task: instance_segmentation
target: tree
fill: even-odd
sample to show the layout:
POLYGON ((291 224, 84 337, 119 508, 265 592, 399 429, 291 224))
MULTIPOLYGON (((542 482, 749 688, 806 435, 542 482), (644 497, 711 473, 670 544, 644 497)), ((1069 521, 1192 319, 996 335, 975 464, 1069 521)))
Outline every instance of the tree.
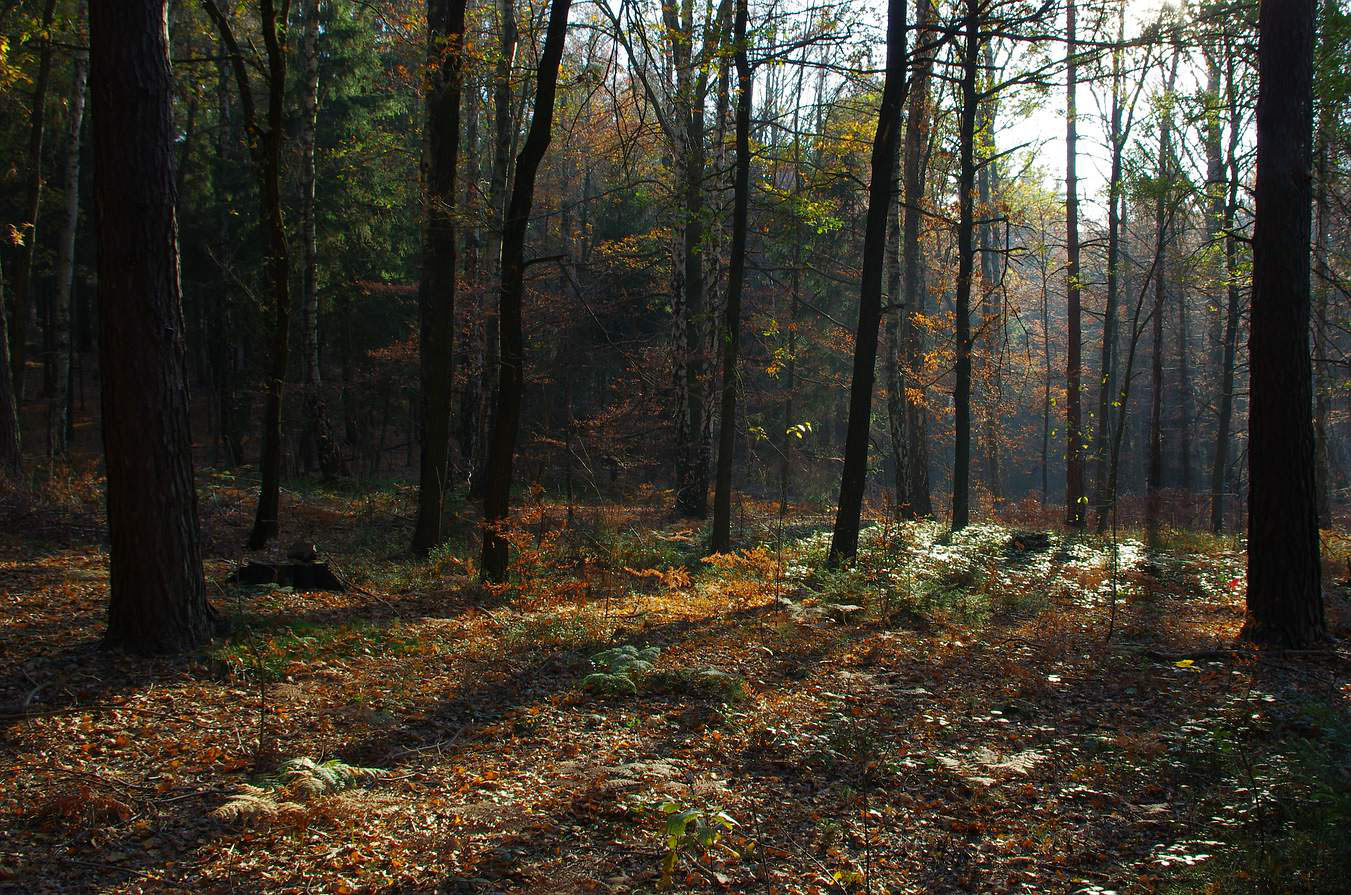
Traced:
POLYGON ((215 0, 204 0, 205 7, 216 25, 234 71, 244 118, 244 128, 258 185, 258 225, 266 246, 265 265, 272 295, 272 342, 263 418, 259 495, 254 524, 246 545, 251 549, 261 549, 278 534, 284 394, 284 385, 287 374, 291 304, 290 293, 290 261, 281 197, 281 148, 285 136, 286 28, 290 0, 282 0, 279 9, 274 0, 258 0, 259 17, 265 51, 265 80, 267 88, 266 122, 260 123, 244 57, 234 31, 215 0))
POLYGON ((725 552, 730 549, 730 533, 732 472, 737 426, 738 351, 747 236, 750 181, 750 122, 752 102, 752 77, 747 54, 747 0, 736 0, 733 40, 738 87, 735 125, 736 157, 731 251, 722 338, 722 385, 718 457, 717 461, 713 523, 710 549, 714 552, 725 552))
POLYGON ((413 551, 423 553, 440 543, 445 494, 449 483, 449 446, 452 397, 454 308, 456 289, 456 169, 459 147, 465 0, 429 0, 427 8, 431 80, 427 88, 426 135, 427 218, 424 237, 423 272, 419 289, 421 396, 421 461, 417 520, 413 538, 413 551))
POLYGON ((1081 271, 1077 170, 1077 59, 1076 8, 1074 0, 1068 0, 1066 10, 1067 72, 1066 103, 1066 196, 1068 333, 1066 359, 1067 377, 1066 523, 1073 528, 1082 528, 1085 522, 1086 498, 1084 467, 1086 440, 1082 418, 1082 392, 1081 349, 1082 344, 1081 271))
POLYGON ((303 261, 301 281, 301 306, 303 346, 304 418, 301 440, 302 460, 306 469, 319 469, 325 477, 331 478, 341 473, 343 462, 330 426, 324 394, 320 358, 318 263, 316 191, 316 134, 319 114, 320 0, 306 0, 302 9, 303 35, 301 50, 303 66, 301 88, 301 121, 300 208, 303 261))
MULTIPOLYGON (((935 16, 933 0, 920 0, 916 18, 922 44, 917 47, 918 59, 909 92, 904 147, 904 207, 902 229, 903 308, 897 310, 901 315, 900 339, 904 356, 901 369, 914 370, 924 353, 923 329, 915 321, 926 309, 926 289, 920 244, 926 187, 926 164, 931 118, 929 81, 936 51, 936 31, 931 28, 935 16)), ((913 402, 905 388, 910 384, 902 380, 901 387, 905 410, 907 450, 907 481, 903 484, 898 477, 898 506, 903 516, 915 518, 932 516, 928 469, 927 413, 922 400, 913 402)), ((916 376, 915 390, 923 394, 922 378, 916 376)))
POLYGON ((1163 428, 1164 406, 1164 316, 1168 291, 1169 251, 1172 238, 1173 173, 1171 116, 1175 98, 1174 92, 1181 54, 1175 31, 1172 61, 1158 109, 1159 142, 1154 200, 1158 253, 1153 271, 1155 290, 1155 298, 1150 318, 1152 322, 1150 390, 1149 445, 1146 478, 1146 525, 1151 545, 1154 544, 1159 518, 1164 472, 1163 428))
POLYGON ((1322 596, 1312 414, 1312 367, 1309 347, 1312 138, 1312 95, 1315 0, 1263 0, 1259 11, 1257 133, 1250 354, 1248 575, 1246 620, 1239 637, 1264 646, 1305 647, 1327 638, 1322 596))
POLYGON ((90 0, 91 71, 101 337, 102 425, 107 477, 107 509, 110 544, 110 605, 105 644, 141 653, 173 652, 196 647, 211 637, 214 614, 206 599, 200 552, 189 426, 186 359, 179 279, 173 150, 172 80, 167 43, 167 0, 90 0))
POLYGON ((955 531, 965 528, 969 522, 969 496, 971 441, 971 366, 972 340, 970 326, 970 302, 974 269, 974 194, 977 173, 975 153, 976 120, 979 113, 978 80, 981 55, 982 0, 966 0, 960 63, 958 140, 959 168, 957 184, 959 212, 957 225, 958 261, 954 302, 955 312, 955 358, 953 402, 955 415, 955 433, 951 527, 955 531))
POLYGON ((524 382, 524 337, 522 311, 524 287, 524 244, 534 198, 536 176, 550 141, 556 90, 571 0, 553 0, 536 78, 534 111, 528 134, 516 162, 516 175, 506 216, 502 243, 499 309, 500 361, 496 408, 488 465, 484 505, 482 572, 486 579, 501 582, 506 576, 509 547, 500 528, 507 523, 517 437, 519 431, 524 382))
POLYGON ((882 277, 885 258, 888 213, 892 205, 890 196, 906 85, 907 46, 906 37, 907 0, 889 0, 885 71, 881 103, 872 150, 867 213, 847 431, 839 499, 830 552, 831 565, 856 555, 867 469, 867 458, 878 339, 882 309, 882 277))
POLYGON ((79 214, 79 175, 81 134, 88 67, 84 52, 76 52, 71 101, 69 110, 63 184, 64 196, 64 219, 58 250, 57 281, 51 315, 52 345, 52 367, 54 371, 54 391, 49 399, 48 420, 48 451, 52 458, 65 456, 70 418, 71 391, 70 368, 71 334, 71 301, 75 264, 75 245, 79 214))
POLYGON ((3 270, 0 270, 0 472, 15 485, 21 474, 22 465, 19 422, 17 410, 17 403, 11 376, 8 323, 6 318, 3 270))

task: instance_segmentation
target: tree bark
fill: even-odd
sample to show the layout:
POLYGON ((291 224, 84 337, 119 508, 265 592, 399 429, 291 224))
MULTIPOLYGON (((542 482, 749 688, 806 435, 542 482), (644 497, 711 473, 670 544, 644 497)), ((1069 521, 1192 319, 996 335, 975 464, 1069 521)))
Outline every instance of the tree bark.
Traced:
POLYGON ((737 389, 741 307, 747 245, 748 211, 750 183, 750 124, 753 86, 747 51, 747 0, 737 0, 733 38, 738 90, 735 116, 736 166, 734 178, 734 203, 727 293, 725 302, 722 347, 723 360, 719 441, 712 534, 710 548, 712 552, 727 552, 730 548, 732 470, 737 432, 737 389))
POLYGON ((431 54, 426 116, 426 152, 427 215, 420 296, 421 446, 418 512, 412 545, 415 552, 424 554, 441 542, 445 495, 449 482, 450 427, 452 403, 454 312, 457 253, 455 218, 465 15, 466 0, 429 0, 427 11, 431 54))
POLYGON ((501 258, 500 329, 500 373, 497 395, 497 410, 493 433, 484 501, 484 535, 481 566, 485 579, 498 582, 505 580, 508 561, 508 545, 501 527, 507 523, 514 458, 524 386, 524 339, 522 313, 524 285, 524 246, 534 195, 536 175, 550 142, 556 90, 571 0, 553 0, 537 75, 534 110, 529 131, 516 163, 516 174, 504 226, 501 258))
POLYGON ((959 127, 959 173, 958 177, 959 215, 957 231, 958 249, 958 266, 955 294, 955 354, 954 391, 955 439, 951 527, 955 532, 966 527, 970 518, 969 489, 971 442, 971 361, 970 302, 975 259, 973 210, 976 173, 974 149, 978 100, 977 92, 981 41, 981 13, 979 0, 966 0, 965 32, 961 63, 959 127))
POLYGON ((207 601, 201 563, 189 424, 186 359, 179 279, 173 153, 172 81, 167 42, 167 0, 90 0, 92 90, 102 375, 102 425, 107 477, 107 507, 110 544, 110 603, 105 645, 142 653, 174 652, 197 647, 212 636, 214 613, 207 601))
POLYGON ((1263 0, 1259 11, 1257 137, 1250 355, 1248 548, 1247 615, 1240 637, 1260 645, 1299 648, 1327 638, 1321 582, 1312 411, 1312 373, 1309 349, 1310 295, 1312 88, 1315 0, 1263 0))
POLYGON ((884 84, 873 146, 860 289, 859 309, 840 495, 829 557, 831 565, 856 556, 866 476, 877 348, 882 306, 882 280, 894 166, 906 86, 905 82, 907 62, 906 0, 889 0, 884 84))
MULTIPOLYGON (((919 51, 908 99, 904 152, 904 201, 902 249, 904 307, 901 334, 904 352, 903 367, 909 371, 917 370, 922 363, 925 349, 924 327, 917 321, 927 307, 924 263, 920 247, 926 186, 926 156, 930 132, 929 85, 936 49, 928 46, 937 36, 931 25, 935 16, 933 0, 919 0, 916 15, 919 51)), ((919 398, 915 400, 903 390, 908 447, 908 481, 904 498, 898 497, 898 510, 903 518, 929 517, 933 514, 928 473, 927 410, 924 403, 922 378, 917 377, 913 387, 919 398)))

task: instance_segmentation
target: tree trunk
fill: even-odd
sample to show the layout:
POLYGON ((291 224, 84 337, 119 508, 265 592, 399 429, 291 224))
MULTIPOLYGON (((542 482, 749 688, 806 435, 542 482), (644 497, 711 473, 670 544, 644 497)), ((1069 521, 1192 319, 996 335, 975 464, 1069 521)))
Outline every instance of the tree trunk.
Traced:
MULTIPOLYGON (((1122 49, 1113 49, 1111 67, 1111 97, 1109 117, 1109 145, 1110 157, 1108 191, 1106 266, 1106 287, 1098 396, 1098 414, 1093 454, 1096 465, 1097 530, 1100 534, 1106 531, 1111 508, 1116 496, 1108 491, 1109 467, 1109 434, 1112 430, 1114 417, 1125 409, 1114 408, 1112 398, 1115 388, 1120 295, 1122 163, 1125 148, 1122 96, 1123 82, 1122 49)), ((1117 44, 1124 42, 1125 1, 1118 0, 1117 44)))
MULTIPOLYGON (((518 40, 514 0, 498 0, 499 44, 494 77, 494 147, 488 193, 489 212, 487 261, 495 275, 499 276, 512 148, 517 128, 512 111, 511 71, 518 40)), ((500 280, 488 284, 483 293, 482 307, 484 345, 481 372, 478 449, 480 453, 471 485, 471 497, 482 497, 489 477, 488 466, 498 398, 496 392, 500 377, 499 334, 500 316, 497 300, 500 293, 500 280)))
POLYGON ((11 375, 8 324, 6 314, 3 270, 0 270, 0 472, 9 480, 6 487, 17 487, 22 471, 20 433, 16 402, 11 375))
POLYGON ((1300 648, 1327 638, 1321 583, 1312 411, 1312 374, 1309 348, 1310 292, 1312 89, 1315 0, 1263 0, 1259 13, 1257 135, 1250 355, 1248 568, 1247 615, 1240 637, 1261 645, 1300 648))
MULTIPOLYGON (((904 315, 901 333, 904 353, 903 367, 912 372, 921 366, 925 350, 924 328, 916 321, 926 311, 927 295, 920 244, 926 185, 926 159, 930 128, 929 89, 930 75, 936 52, 935 48, 923 48, 916 63, 907 109, 904 154, 904 214, 902 240, 904 315)), ((928 473, 927 410, 924 405, 922 378, 917 377, 913 387, 920 400, 911 400, 909 393, 903 393, 906 415, 909 478, 905 499, 898 498, 898 508, 903 518, 929 517, 933 514, 928 473)), ((938 35, 930 27, 935 15, 933 0, 919 0, 915 23, 921 46, 932 43, 938 35)))
MULTIPOLYGON (((214 411, 222 463, 228 469, 244 463, 244 428, 247 415, 240 398, 240 381, 244 372, 243 343, 237 327, 232 287, 227 283, 223 257, 220 277, 213 296, 212 323, 218 336, 212 343, 212 366, 214 411)), ((212 198, 218 217, 216 224, 219 247, 230 245, 231 196, 226 184, 228 172, 236 163, 236 155, 230 149, 237 144, 230 112, 229 82, 230 76, 225 43, 222 39, 219 50, 220 59, 217 81, 217 132, 212 187, 212 198)))
POLYGON ((203 0, 227 48, 243 107, 245 126, 259 192, 258 223, 265 247, 265 267, 272 295, 273 316, 271 357, 266 389, 260 464, 260 489, 254 524, 247 542, 248 549, 259 550, 278 535, 284 394, 288 362, 290 310, 290 260, 283 217, 280 185, 286 79, 285 22, 281 21, 273 0, 259 0, 259 19, 265 48, 267 97, 266 127, 259 124, 245 61, 232 29, 215 0, 203 0))
POLYGON ((961 59, 959 130, 959 159, 958 192, 959 196, 958 245, 958 266, 955 294, 955 379, 954 388, 955 442, 951 525, 954 531, 966 528, 970 517, 969 489, 971 442, 971 361, 970 302, 975 259, 973 210, 976 170, 974 150, 978 101, 977 93, 981 40, 980 30, 981 12, 979 0, 966 0, 965 41, 961 59))
POLYGON ((47 0, 43 10, 42 22, 43 38, 39 52, 38 70, 34 83, 33 102, 30 117, 23 218, 18 225, 24 239, 15 270, 11 320, 12 324, 10 366, 16 405, 21 404, 25 393, 27 355, 28 325, 33 315, 31 300, 32 273, 37 247, 37 227, 43 183, 42 166, 46 116, 45 109, 52 59, 52 44, 50 38, 53 20, 55 0, 47 0))
POLYGON ((1074 0, 1069 0, 1066 7, 1067 23, 1066 176, 1067 280, 1068 325, 1066 367, 1067 374, 1066 477, 1066 523, 1073 528, 1084 527, 1087 502, 1084 469, 1086 439, 1082 419, 1082 389, 1081 332, 1082 322, 1080 249, 1078 227, 1077 164, 1077 61, 1076 8, 1074 0))
POLYGON ((497 404, 484 502, 484 536, 481 566, 486 579, 499 582, 505 579, 508 560, 508 544, 501 531, 508 517, 512 473, 524 385, 524 341, 522 309, 524 286, 524 244, 534 196, 536 174, 550 142, 555 96, 571 0, 553 0, 537 76, 534 111, 528 135, 516 163, 516 174, 504 226, 501 258, 500 329, 501 360, 497 404))
POLYGON ((456 171, 459 144, 465 0, 429 0, 428 5, 432 81, 428 86, 426 118, 426 149, 427 218, 419 299, 420 310, 421 430, 421 455, 418 512, 412 545, 414 552, 424 554, 441 542, 445 495, 449 482, 450 425, 452 404, 454 310, 457 252, 455 222, 456 196, 456 171))
POLYGON ((283 217, 280 185, 283 132, 286 53, 279 34, 284 24, 278 22, 271 0, 261 0, 264 24, 263 35, 268 57, 268 99, 267 128, 258 141, 260 156, 257 163, 260 201, 260 226, 266 236, 266 267, 272 293, 273 311, 271 363, 266 391, 260 465, 260 491, 254 525, 248 541, 249 549, 259 549, 278 535, 280 484, 282 458, 284 389, 288 365, 290 306, 290 262, 283 217))
POLYGON ((712 552, 727 552, 730 548, 732 470, 737 432, 737 367, 740 332, 740 318, 746 254, 750 181, 750 122, 752 102, 752 77, 747 54, 747 0, 737 0, 733 38, 738 87, 735 125, 736 161, 729 273, 724 315, 722 386, 719 439, 712 535, 710 547, 712 552))
POLYGON ((201 562, 192 460, 176 228, 173 152, 172 82, 167 41, 167 0, 91 0, 92 93, 102 374, 102 425, 107 477, 107 507, 110 544, 110 603, 105 645, 143 653, 174 652, 194 648, 210 638, 215 614, 207 602, 201 562))
POLYGON ((888 212, 886 254, 886 294, 889 306, 886 317, 884 370, 886 378, 888 430, 895 487, 895 508, 903 518, 908 517, 910 501, 908 492, 911 478, 906 394, 907 372, 904 343, 909 322, 902 292, 901 239, 902 222, 901 177, 903 168, 902 141, 898 138, 891 184, 891 206, 888 212))
MULTIPOLYGON (((1164 445, 1163 422, 1165 413, 1164 400, 1164 330, 1163 321, 1166 305, 1171 235, 1171 212, 1167 209, 1173 196, 1172 179, 1173 175, 1170 110, 1161 114, 1155 206, 1155 225, 1158 249, 1154 272, 1155 284, 1155 298, 1152 311, 1151 380, 1148 463, 1146 475, 1146 524, 1150 545, 1154 546, 1161 507, 1161 492, 1164 482, 1164 445)), ((1170 72, 1165 87, 1165 107, 1173 94, 1181 51, 1175 46, 1170 72)))
POLYGON ((319 99, 320 0, 307 0, 303 13, 303 35, 302 58, 304 65, 301 95, 301 164, 300 168, 301 214, 301 234, 304 253, 301 296, 304 363, 304 419, 302 437, 302 466, 307 470, 317 469, 330 480, 343 472, 342 458, 330 425, 323 390, 320 355, 315 149, 319 99))
POLYGON ((1330 115, 1325 112, 1320 116, 1317 151, 1317 172, 1315 206, 1316 216, 1314 267, 1318 274, 1315 296, 1313 332, 1314 358, 1314 396, 1315 477, 1318 519, 1321 528, 1331 527, 1331 481, 1328 438, 1330 429, 1331 401, 1337 381, 1329 366, 1329 279, 1331 272, 1329 265, 1332 250, 1329 191, 1330 115))
POLYGON ((872 153, 860 290, 859 309, 840 495, 829 557, 830 565, 856 556, 866 478, 876 359, 882 304, 882 280, 895 158, 906 85, 905 80, 907 63, 906 0, 889 0, 884 85, 872 153))
POLYGON ((48 417, 48 451, 53 459, 66 455, 71 396, 70 365, 71 335, 71 300, 75 263, 75 247, 79 207, 79 176, 80 142, 88 67, 88 62, 84 52, 77 52, 74 61, 74 80, 69 115, 63 188, 65 201, 63 226, 58 253, 56 292, 52 310, 54 393, 49 400, 48 417))

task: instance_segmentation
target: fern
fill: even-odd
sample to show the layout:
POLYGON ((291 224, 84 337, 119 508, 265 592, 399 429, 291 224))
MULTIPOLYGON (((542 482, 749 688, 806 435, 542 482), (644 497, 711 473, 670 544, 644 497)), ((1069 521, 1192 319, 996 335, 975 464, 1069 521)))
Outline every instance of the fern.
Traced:
POLYGON ((640 649, 631 645, 623 645, 602 651, 591 658, 592 664, 597 670, 583 679, 580 685, 584 692, 609 695, 637 695, 638 689, 634 678, 650 672, 656 659, 660 653, 660 647, 651 646, 640 649))
POLYGON ((229 823, 265 823, 280 818, 294 820, 304 815, 306 810, 302 803, 314 798, 338 792, 381 777, 383 773, 380 769, 350 765, 336 759, 320 762, 305 756, 285 762, 276 773, 262 778, 256 784, 244 784, 221 805, 212 812, 213 817, 229 823))

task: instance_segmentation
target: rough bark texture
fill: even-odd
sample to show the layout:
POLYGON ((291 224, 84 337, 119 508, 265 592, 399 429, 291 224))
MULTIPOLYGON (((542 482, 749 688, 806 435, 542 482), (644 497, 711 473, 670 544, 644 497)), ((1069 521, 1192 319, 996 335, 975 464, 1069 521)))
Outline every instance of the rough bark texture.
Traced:
POLYGON ((1247 617, 1240 636, 1257 644, 1285 647, 1304 647, 1327 637, 1321 585, 1312 413, 1312 372, 1309 348, 1312 127, 1312 68, 1315 0, 1262 0, 1259 16, 1256 212, 1253 236, 1253 284, 1250 338, 1249 487, 1247 617))
POLYGON ((445 494, 449 485, 450 429, 452 398, 454 310, 457 251, 454 214, 456 205, 456 168, 459 146, 462 55, 466 0, 428 0, 428 20, 432 46, 431 75, 426 101, 426 150, 427 220, 424 238, 422 279, 420 285, 421 455, 418 514, 412 545, 415 552, 425 553, 441 541, 445 494))
POLYGON ((196 647, 211 637, 213 613, 206 599, 200 553, 189 427, 186 357, 180 295, 173 169, 172 75, 169 67, 166 0, 91 0, 92 97, 101 339, 102 405, 111 565, 109 623, 104 644, 143 653, 173 652, 196 647))
POLYGON ((553 0, 537 76, 534 111, 528 135, 516 163, 516 175, 505 221, 502 245, 500 309, 500 373, 497 391, 497 411, 493 430, 484 503, 484 536, 481 566, 485 577, 493 582, 505 579, 508 561, 508 544, 500 528, 507 522, 515 452, 524 386, 524 339, 522 313, 524 285, 524 246, 534 195, 536 176, 550 141, 557 83, 571 0, 553 0))
POLYGON ((747 52, 747 0, 737 0, 733 38, 738 89, 735 119, 736 161, 730 259, 722 338, 722 385, 719 440, 711 547, 712 552, 725 552, 730 549, 732 471, 737 433, 737 390, 741 303, 745 269, 750 181, 750 121, 752 102, 752 79, 747 52))
POLYGON ((888 214, 891 209, 892 170, 894 166, 906 85, 907 46, 906 39, 906 0, 889 0, 885 77, 879 116, 873 146, 861 277, 859 311, 840 495, 830 551, 830 563, 856 556, 866 474, 877 349, 882 307, 882 279, 885 256, 888 214))

